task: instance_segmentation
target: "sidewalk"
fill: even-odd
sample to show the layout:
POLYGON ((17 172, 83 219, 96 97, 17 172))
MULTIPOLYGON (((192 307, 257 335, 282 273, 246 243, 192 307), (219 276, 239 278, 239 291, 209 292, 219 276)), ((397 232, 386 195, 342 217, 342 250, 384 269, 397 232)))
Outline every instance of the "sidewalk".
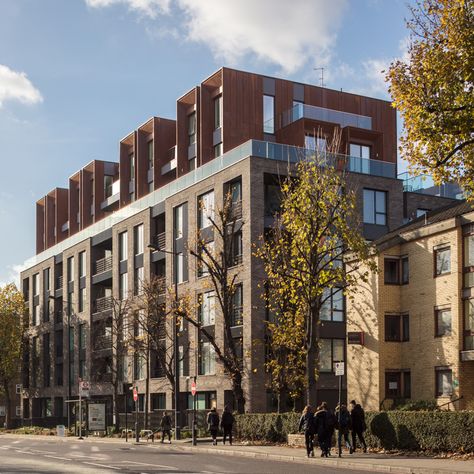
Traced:
MULTIPOLYGON (((465 461, 424 457, 368 453, 364 454, 357 452, 351 455, 347 452, 343 452, 342 458, 336 457, 334 448, 332 452, 333 456, 329 458, 320 458, 320 450, 315 450, 315 458, 307 458, 304 449, 284 446, 256 446, 237 443, 232 446, 222 444, 219 439, 219 446, 212 446, 211 439, 204 439, 200 438, 197 446, 192 446, 190 439, 174 441, 170 444, 161 444, 160 441, 151 442, 141 441, 140 446, 158 450, 169 450, 189 452, 210 453, 221 455, 249 457, 249 458, 312 464, 316 466, 330 466, 337 468, 363 470, 371 472, 384 472, 406 474, 474 474, 474 461, 465 461)), ((77 437, 59 438, 52 436, 30 435, 2 434, 0 438, 4 437, 15 438, 45 439, 63 442, 78 442, 77 437)), ((85 439, 80 443, 112 443, 125 444, 125 439, 117 438, 98 438, 90 437, 85 439)), ((129 439, 129 445, 135 445, 135 441, 129 439)))

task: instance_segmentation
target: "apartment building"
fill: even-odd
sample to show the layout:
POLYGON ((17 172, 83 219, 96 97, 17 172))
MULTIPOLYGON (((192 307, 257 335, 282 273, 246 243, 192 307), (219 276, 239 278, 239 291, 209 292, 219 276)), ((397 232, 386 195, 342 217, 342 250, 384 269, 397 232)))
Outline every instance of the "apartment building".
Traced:
POLYGON ((464 409, 474 402, 474 272, 474 209, 471 203, 461 202, 433 211, 390 233, 375 242, 379 251, 377 262, 380 272, 372 276, 367 284, 361 286, 353 301, 348 301, 347 309, 348 350, 348 397, 359 401, 369 410, 388 408, 406 400, 436 400, 446 409, 464 409))
MULTIPOLYGON (((247 412, 273 411, 275 397, 267 383, 264 367, 266 309, 261 297, 261 283, 266 279, 260 262, 252 256, 252 246, 272 223, 278 207, 278 178, 310 150, 323 150, 336 129, 341 133, 341 159, 349 180, 355 181, 365 237, 372 241, 401 225, 406 217, 406 197, 401 180, 397 179, 396 148, 396 115, 389 102, 304 84, 223 68, 178 99, 176 121, 153 117, 120 141, 118 162, 93 161, 69 178, 69 187, 53 190, 37 202, 36 252, 21 275, 22 287, 30 308, 30 347, 25 356, 23 372, 24 418, 35 421, 63 419, 66 415, 66 400, 78 397, 78 377, 91 381, 91 400, 106 400, 110 411, 111 394, 110 367, 113 356, 111 333, 113 302, 137 296, 141 283, 154 275, 164 278, 165 287, 177 283, 179 293, 192 294, 206 302, 202 317, 217 335, 222 329, 206 283, 206 275, 201 274, 187 248, 209 223, 200 214, 201 202, 220 208, 226 193, 232 189, 233 203, 240 221, 235 271, 241 285, 235 303, 236 318, 233 335, 242 349, 247 412), (149 248, 173 250, 175 255, 149 248)), ((232 403, 231 385, 206 341, 186 323, 179 333, 179 352, 190 346, 180 365, 180 412, 189 407, 190 377, 198 376, 198 409, 232 403)), ((340 292, 335 292, 321 328, 323 353, 317 401, 336 401, 338 381, 333 373, 333 362, 346 359, 345 301, 340 292)), ((170 388, 158 367, 150 364, 151 409, 173 409, 170 388)), ((139 357, 131 357, 120 388, 125 399, 130 383, 139 386, 140 410, 144 405, 144 369, 139 357)), ((423 210, 433 209, 453 200, 437 196, 424 196, 423 210)), ((416 192, 409 205, 416 210, 416 192)))

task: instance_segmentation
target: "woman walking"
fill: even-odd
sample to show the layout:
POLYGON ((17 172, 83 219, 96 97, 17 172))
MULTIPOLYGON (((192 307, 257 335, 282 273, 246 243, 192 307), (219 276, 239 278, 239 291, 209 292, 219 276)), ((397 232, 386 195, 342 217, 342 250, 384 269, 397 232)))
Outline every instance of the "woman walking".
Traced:
POLYGON ((223 444, 225 445, 228 436, 230 446, 232 443, 232 431, 234 422, 234 418, 231 411, 229 406, 226 405, 223 413, 221 419, 221 428, 223 432, 223 444))
POLYGON ((353 399, 350 403, 351 410, 350 413, 351 417, 352 433, 352 441, 353 451, 356 452, 356 435, 359 439, 359 440, 363 447, 363 452, 366 453, 367 451, 367 446, 363 434, 366 429, 365 414, 363 409, 360 404, 356 403, 353 399))
POLYGON ((321 457, 328 457, 329 453, 330 442, 328 439, 328 435, 329 431, 327 426, 328 416, 327 406, 325 402, 324 402, 318 407, 314 417, 315 432, 318 436, 318 440, 321 450, 321 457))
POLYGON ((311 406, 307 405, 304 409, 299 423, 299 432, 304 431, 305 437, 305 444, 308 457, 314 457, 314 445, 313 443, 315 430, 314 432, 315 427, 314 422, 314 417, 313 410, 311 406))
POLYGON ((207 418, 208 428, 210 432, 213 441, 213 445, 217 445, 217 436, 219 427, 219 423, 220 419, 215 407, 213 407, 209 413, 207 418))
POLYGON ((347 405, 341 404, 341 406, 337 405, 336 410, 337 423, 338 431, 338 454, 341 458, 342 450, 342 436, 344 439, 346 446, 349 450, 350 454, 352 454, 352 446, 349 439, 349 431, 351 427, 351 418, 346 406, 347 405))

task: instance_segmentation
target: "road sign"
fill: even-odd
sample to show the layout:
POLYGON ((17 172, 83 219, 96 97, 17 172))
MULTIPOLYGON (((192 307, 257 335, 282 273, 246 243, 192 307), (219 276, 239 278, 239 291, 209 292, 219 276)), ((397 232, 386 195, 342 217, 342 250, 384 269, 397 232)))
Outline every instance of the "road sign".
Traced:
POLYGON ((80 380, 79 383, 79 395, 82 397, 89 397, 90 395, 90 382, 88 381, 80 380))
POLYGON ((194 380, 191 385, 191 390, 192 396, 195 396, 197 392, 196 386, 196 382, 194 380))
POLYGON ((133 390, 133 398, 134 402, 137 402, 138 400, 138 391, 137 387, 134 387, 133 390))
POLYGON ((344 362, 335 362, 334 365, 334 371, 336 376, 343 376, 344 374, 344 362))

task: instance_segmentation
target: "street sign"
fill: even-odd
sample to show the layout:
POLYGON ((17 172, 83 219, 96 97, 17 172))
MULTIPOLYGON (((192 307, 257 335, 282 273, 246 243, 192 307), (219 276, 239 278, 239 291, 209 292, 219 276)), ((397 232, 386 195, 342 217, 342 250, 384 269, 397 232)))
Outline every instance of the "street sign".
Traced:
POLYGON ((90 382, 88 381, 80 380, 79 383, 79 393, 80 397, 89 397, 90 395, 90 382))
POLYGON ((195 396, 197 392, 196 386, 196 382, 194 380, 191 385, 191 390, 192 396, 195 396))
POLYGON ((360 331, 356 332, 348 332, 347 340, 348 344, 359 345, 364 345, 364 333, 363 331, 360 331))
POLYGON ((344 374, 344 362, 335 362, 334 365, 334 371, 336 376, 343 376, 344 374))
POLYGON ((134 402, 137 402, 138 400, 138 391, 137 387, 134 387, 133 390, 133 398, 134 402))
POLYGON ((106 431, 106 407, 105 403, 92 403, 88 405, 88 422, 89 430, 94 431, 106 431))

